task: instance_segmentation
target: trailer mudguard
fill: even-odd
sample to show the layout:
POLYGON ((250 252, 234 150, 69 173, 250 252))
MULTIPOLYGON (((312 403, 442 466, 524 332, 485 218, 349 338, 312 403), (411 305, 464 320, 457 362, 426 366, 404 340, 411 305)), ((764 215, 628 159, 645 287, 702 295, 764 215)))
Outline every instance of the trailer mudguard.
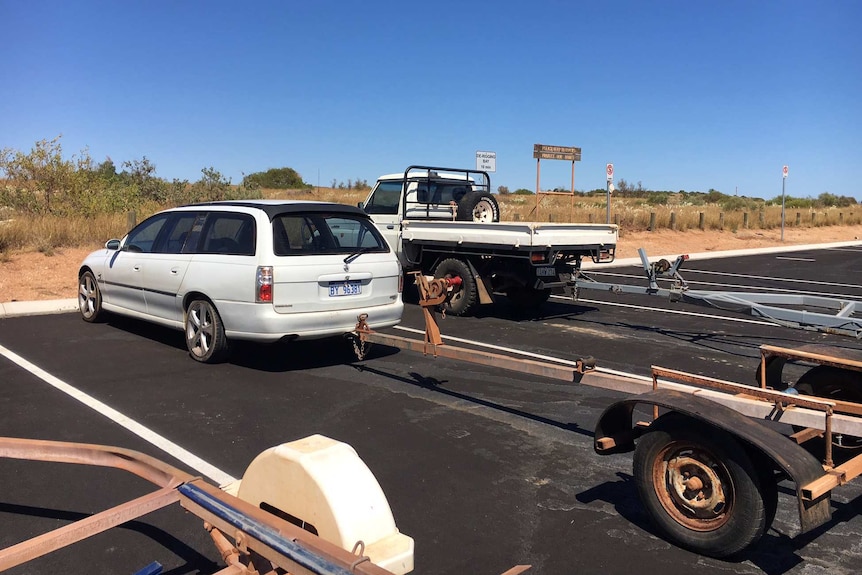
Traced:
POLYGON ((597 423, 594 440, 594 449, 600 455, 633 451, 638 432, 633 429, 632 416, 634 408, 639 404, 647 404, 674 411, 724 431, 771 460, 776 467, 795 482, 800 518, 801 532, 804 533, 827 522, 831 518, 830 492, 815 500, 807 501, 803 499, 801 487, 824 475, 822 464, 806 450, 783 435, 723 405, 707 399, 673 390, 659 389, 618 401, 607 408, 597 423))

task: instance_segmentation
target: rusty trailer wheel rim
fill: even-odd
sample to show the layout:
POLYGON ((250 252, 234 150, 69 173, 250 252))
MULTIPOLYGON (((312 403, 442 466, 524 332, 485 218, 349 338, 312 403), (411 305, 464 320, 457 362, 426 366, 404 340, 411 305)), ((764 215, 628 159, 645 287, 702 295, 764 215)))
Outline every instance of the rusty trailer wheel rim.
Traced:
POLYGON ((697 445, 679 442, 675 442, 665 447, 653 462, 653 483, 659 501, 670 517, 680 524, 691 530, 704 532, 718 529, 730 519, 733 505, 733 490, 729 472, 713 454, 697 445))

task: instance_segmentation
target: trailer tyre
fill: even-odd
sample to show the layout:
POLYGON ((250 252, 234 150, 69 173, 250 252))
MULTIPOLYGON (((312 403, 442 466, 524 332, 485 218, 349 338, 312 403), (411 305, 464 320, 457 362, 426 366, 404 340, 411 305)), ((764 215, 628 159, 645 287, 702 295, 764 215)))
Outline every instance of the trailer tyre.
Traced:
POLYGON ((678 545, 704 555, 721 558, 737 555, 759 540, 768 527, 778 501, 776 485, 762 484, 766 479, 764 472, 756 467, 741 444, 728 434, 689 418, 672 413, 657 419, 647 434, 639 440, 634 454, 633 473, 640 497, 651 519, 663 536, 678 545))
MULTIPOLYGON (((821 365, 813 368, 803 374, 794 387, 801 393, 830 400, 837 400, 862 403, 862 390, 859 372, 852 371, 834 367, 821 365)), ((862 449, 862 438, 836 434, 833 437, 833 446, 842 450, 855 450, 862 449)))
POLYGON ((459 221, 472 221, 486 223, 500 221, 500 212, 498 203, 492 194, 484 192, 469 192, 462 197, 458 204, 456 219, 459 221))
POLYGON ((461 285, 448 301, 440 306, 440 310, 452 315, 459 316, 468 314, 477 303, 478 297, 476 282, 467 264, 460 259, 449 258, 440 262, 436 268, 434 275, 435 279, 444 278, 460 277, 461 285))

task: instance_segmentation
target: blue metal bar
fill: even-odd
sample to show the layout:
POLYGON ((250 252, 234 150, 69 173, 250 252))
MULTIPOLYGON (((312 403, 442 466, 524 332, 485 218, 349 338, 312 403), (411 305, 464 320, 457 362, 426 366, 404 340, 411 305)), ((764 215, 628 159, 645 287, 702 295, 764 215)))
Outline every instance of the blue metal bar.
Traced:
POLYGON ((285 538, 271 527, 246 515, 193 484, 187 483, 176 488, 182 495, 214 514, 234 527, 252 536, 279 553, 284 555, 301 566, 318 575, 351 575, 350 571, 315 554, 293 541, 285 538))

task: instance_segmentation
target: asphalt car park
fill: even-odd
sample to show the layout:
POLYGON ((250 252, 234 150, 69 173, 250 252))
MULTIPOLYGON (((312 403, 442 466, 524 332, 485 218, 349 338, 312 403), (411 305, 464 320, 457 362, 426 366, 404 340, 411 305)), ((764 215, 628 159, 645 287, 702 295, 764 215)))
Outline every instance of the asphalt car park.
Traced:
MULTIPOLYGON (((517 564, 533 564, 532 573, 687 573, 693 570, 738 573, 858 573, 862 568, 862 487, 853 483, 834 492, 832 521, 814 532, 797 538, 798 518, 789 487, 782 485, 777 519, 763 541, 740 562, 717 561, 676 548, 655 535, 632 484, 630 455, 599 457, 593 451, 592 430, 603 409, 621 394, 377 346, 364 361, 355 361, 349 343, 336 339, 269 346, 241 343, 225 365, 205 365, 189 361, 182 333, 116 316, 103 324, 86 324, 76 313, 0 320, 0 345, 7 351, 0 363, 0 435, 111 444, 143 451, 200 475, 197 464, 165 451, 106 417, 99 405, 106 405, 233 477, 239 477, 257 452, 317 432, 351 444, 373 471, 388 498, 400 530, 416 539, 416 573, 501 573, 517 564), (102 403, 89 407, 8 358, 13 353, 65 384, 102 403)), ((862 344, 853 338, 774 326, 754 317, 669 302, 657 297, 595 293, 574 301, 553 298, 538 317, 522 317, 504 301, 474 317, 448 317, 439 321, 451 344, 568 360, 592 355, 599 368, 644 375, 656 364, 741 382, 752 382, 761 343, 790 347, 819 343, 859 350, 862 344)), ((8 545, 135 495, 144 486, 123 474, 72 466, 0 460, 3 494, 0 499, 0 547, 8 545)), ((10 572, 131 573, 158 559, 169 573, 213 572, 220 560, 197 519, 171 507, 10 572)), ((796 252, 692 261, 683 268, 683 276, 697 289, 784 289, 862 297, 862 248, 796 252)), ((408 304, 403 322, 392 332, 421 338, 422 316, 417 306, 408 304)), ((618 281, 643 282, 642 271, 635 267, 605 269, 618 281)))

